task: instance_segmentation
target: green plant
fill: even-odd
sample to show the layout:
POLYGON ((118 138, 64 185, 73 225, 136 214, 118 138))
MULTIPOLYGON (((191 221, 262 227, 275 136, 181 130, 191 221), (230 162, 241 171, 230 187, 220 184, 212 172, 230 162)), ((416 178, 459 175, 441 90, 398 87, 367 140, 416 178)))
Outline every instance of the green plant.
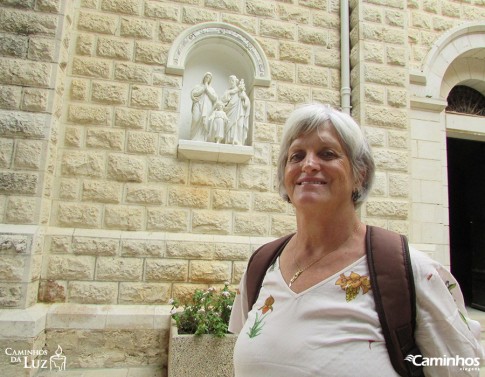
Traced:
POLYGON ((212 287, 204 291, 199 289, 195 290, 190 300, 182 305, 177 299, 171 299, 169 302, 172 306, 171 314, 176 324, 179 334, 193 334, 197 335, 208 334, 212 334, 217 337, 224 337, 228 332, 228 325, 231 311, 235 296, 235 292, 230 290, 226 282, 224 287, 219 291, 212 287))

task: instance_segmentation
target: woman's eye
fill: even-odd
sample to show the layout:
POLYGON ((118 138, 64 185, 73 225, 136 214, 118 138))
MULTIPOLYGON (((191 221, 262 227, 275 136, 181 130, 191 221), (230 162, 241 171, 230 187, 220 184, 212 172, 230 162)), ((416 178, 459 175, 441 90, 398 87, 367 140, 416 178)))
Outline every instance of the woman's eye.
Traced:
POLYGON ((321 158, 324 159, 328 160, 329 159, 333 159, 337 157, 338 155, 334 151, 330 150, 325 150, 320 153, 321 158))
POLYGON ((289 156, 288 161, 289 162, 299 162, 304 158, 304 154, 299 152, 298 153, 294 153, 289 156))

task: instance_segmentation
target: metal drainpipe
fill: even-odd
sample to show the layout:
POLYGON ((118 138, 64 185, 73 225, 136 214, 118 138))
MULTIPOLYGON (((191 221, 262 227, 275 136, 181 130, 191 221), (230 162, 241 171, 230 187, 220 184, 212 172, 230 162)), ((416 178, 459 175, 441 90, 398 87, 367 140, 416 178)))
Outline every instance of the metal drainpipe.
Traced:
POLYGON ((349 4, 348 0, 341 0, 340 10, 341 20, 341 69, 341 108, 344 113, 350 114, 351 105, 350 98, 351 94, 350 81, 350 39, 349 4))

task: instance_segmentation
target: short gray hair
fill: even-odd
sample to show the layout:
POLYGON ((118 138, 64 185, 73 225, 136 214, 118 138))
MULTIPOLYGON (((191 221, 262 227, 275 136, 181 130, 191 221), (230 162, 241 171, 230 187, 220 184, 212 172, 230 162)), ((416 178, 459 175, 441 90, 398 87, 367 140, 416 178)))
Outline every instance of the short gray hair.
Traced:
POLYGON ((302 135, 310 133, 326 123, 333 126, 339 137, 345 152, 350 161, 353 177, 355 181, 360 182, 360 186, 357 191, 353 193, 352 199, 357 209, 365 200, 372 186, 375 173, 375 165, 370 147, 359 125, 354 121, 352 117, 327 105, 316 103, 309 103, 301 106, 295 109, 290 115, 285 124, 278 160, 277 173, 280 194, 285 200, 290 201, 284 183, 284 174, 287 161, 289 148, 293 141, 302 135))

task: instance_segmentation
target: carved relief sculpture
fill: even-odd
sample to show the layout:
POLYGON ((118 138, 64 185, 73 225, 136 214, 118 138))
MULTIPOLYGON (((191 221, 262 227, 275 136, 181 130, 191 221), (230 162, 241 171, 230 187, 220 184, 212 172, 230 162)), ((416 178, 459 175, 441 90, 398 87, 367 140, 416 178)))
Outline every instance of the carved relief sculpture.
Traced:
POLYGON ((225 143, 225 134, 227 127, 228 122, 228 118, 226 114, 223 109, 224 109, 224 105, 221 101, 217 101, 214 107, 214 110, 209 118, 209 137, 207 141, 218 143, 225 143))
MULTIPOLYGON (((244 80, 239 81, 236 76, 232 75, 229 78, 230 88, 224 93, 222 100, 225 105, 224 109, 228 118, 228 125, 226 133, 226 143, 236 145, 244 145, 245 141, 244 136, 244 127, 248 128, 249 112, 250 108, 249 99, 246 94, 244 80)), ((246 138, 247 136, 247 130, 246 132, 246 138)))

